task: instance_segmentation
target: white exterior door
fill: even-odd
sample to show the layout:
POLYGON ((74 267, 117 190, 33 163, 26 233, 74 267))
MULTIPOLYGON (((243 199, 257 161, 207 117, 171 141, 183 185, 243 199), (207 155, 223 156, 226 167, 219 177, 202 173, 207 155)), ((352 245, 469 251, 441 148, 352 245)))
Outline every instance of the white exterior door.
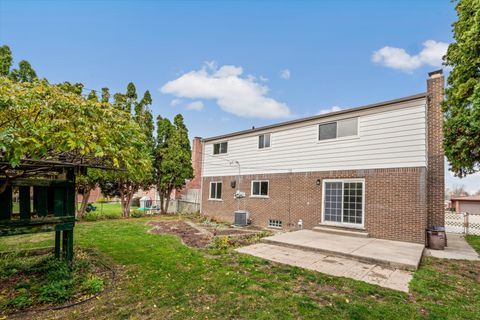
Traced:
POLYGON ((322 223, 327 224, 360 228, 364 227, 364 184, 365 186, 364 179, 351 179, 333 180, 327 179, 323 181, 323 190, 322 223))

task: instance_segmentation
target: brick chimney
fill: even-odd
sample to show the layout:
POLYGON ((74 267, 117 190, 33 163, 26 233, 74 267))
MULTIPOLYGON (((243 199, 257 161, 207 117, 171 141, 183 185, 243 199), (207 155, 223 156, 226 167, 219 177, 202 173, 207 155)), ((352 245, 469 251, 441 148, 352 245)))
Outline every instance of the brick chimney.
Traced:
POLYGON ((200 137, 195 137, 192 142, 192 162, 194 178, 188 183, 188 188, 193 189, 201 189, 202 165, 202 153, 203 155, 202 138, 200 137))
POLYGON ((444 179, 444 160, 443 137, 443 115, 441 107, 444 97, 444 78, 442 69, 428 73, 429 77, 427 80, 427 110, 426 114, 427 128, 427 226, 444 226, 444 190, 445 186, 444 179))

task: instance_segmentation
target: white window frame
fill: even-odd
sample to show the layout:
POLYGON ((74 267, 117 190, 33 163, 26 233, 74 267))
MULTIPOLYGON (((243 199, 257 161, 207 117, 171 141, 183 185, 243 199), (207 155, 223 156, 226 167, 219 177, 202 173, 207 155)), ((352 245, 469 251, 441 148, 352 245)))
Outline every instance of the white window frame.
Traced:
POLYGON ((352 228, 360 229, 364 229, 365 221, 365 179, 361 178, 356 178, 352 179, 323 179, 322 184, 322 190, 321 213, 322 211, 321 218, 321 224, 352 228), (325 190, 326 192, 325 184, 329 182, 342 182, 342 209, 341 207, 342 221, 343 219, 343 201, 344 187, 344 183, 349 183, 353 182, 358 183, 362 183, 362 224, 339 222, 325 221, 325 190))
POLYGON ((351 117, 353 118, 348 118, 331 121, 329 121, 322 123, 318 123, 317 128, 317 143, 325 143, 346 140, 354 139, 358 139, 360 136, 360 117, 351 117), (352 119, 357 119, 357 134, 355 135, 340 137, 338 137, 338 122, 341 122, 345 120, 350 120, 352 119), (329 124, 333 123, 336 123, 337 124, 336 131, 336 136, 337 137, 328 139, 320 140, 320 126, 329 124))
POLYGON ((255 198, 269 198, 269 186, 270 188, 269 180, 252 180, 251 183, 251 190, 250 197, 255 198), (267 195, 254 195, 253 192, 253 184, 256 182, 260 183, 259 188, 259 192, 261 192, 261 183, 263 182, 267 182, 267 195))
POLYGON ((228 150, 229 146, 228 145, 228 141, 223 141, 221 142, 217 142, 212 144, 212 155, 215 156, 219 156, 228 154, 228 150), (226 143, 227 147, 227 151, 223 153, 221 151, 221 144, 224 144, 222 143, 226 143), (217 155, 215 152, 215 145, 219 144, 219 152, 217 155))
MULTIPOLYGON (((271 148, 272 144, 272 137, 271 133, 264 133, 257 136, 257 149, 260 150, 269 150, 271 148), (269 146, 267 147, 260 148, 260 136, 267 136, 265 135, 269 135, 269 146)), ((265 137, 264 140, 265 142, 265 137)))
MULTIPOLYGON (((223 196, 223 182, 221 181, 211 181, 210 184, 209 193, 209 197, 208 199, 212 201, 223 201, 222 197, 218 198, 211 198, 212 184, 217 184, 217 188, 218 188, 218 184, 221 184, 221 196, 223 196)), ((215 197, 217 195, 217 191, 216 193, 215 197)))

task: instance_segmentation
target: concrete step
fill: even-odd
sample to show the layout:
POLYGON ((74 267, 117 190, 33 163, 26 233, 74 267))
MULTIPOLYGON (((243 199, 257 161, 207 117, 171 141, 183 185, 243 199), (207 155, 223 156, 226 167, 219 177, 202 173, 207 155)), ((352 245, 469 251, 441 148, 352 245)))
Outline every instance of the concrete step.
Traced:
POLYGON ((370 236, 367 232, 359 230, 342 228, 326 226, 316 226, 312 229, 317 232, 321 232, 333 234, 349 236, 367 238, 370 236))
POLYGON ((290 232, 264 238, 260 242, 290 248, 319 253, 330 256, 351 259, 366 263, 412 271, 417 270, 423 251, 423 245, 406 243, 372 238, 363 238, 318 232, 310 230, 300 230, 302 231, 290 232))

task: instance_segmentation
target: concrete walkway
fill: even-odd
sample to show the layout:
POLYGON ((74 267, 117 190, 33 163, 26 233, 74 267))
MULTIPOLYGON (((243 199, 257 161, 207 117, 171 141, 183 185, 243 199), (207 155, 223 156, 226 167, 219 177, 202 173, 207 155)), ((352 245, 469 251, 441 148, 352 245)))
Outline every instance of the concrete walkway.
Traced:
POLYGON ((316 252, 325 255, 346 258, 351 258, 369 264, 377 265, 414 271, 418 268, 424 249, 424 244, 419 244, 371 238, 363 238, 320 232, 309 230, 298 230, 300 231, 288 232, 279 234, 269 237, 263 238, 262 242, 275 245, 308 251, 316 252))
POLYGON ((445 247, 445 250, 435 250, 425 249, 425 256, 431 256, 437 258, 450 259, 465 260, 480 261, 480 257, 476 251, 468 244, 463 235, 451 233, 447 233, 447 237, 448 247, 445 247))
POLYGON ((413 276, 412 272, 408 271, 385 267, 380 266, 375 264, 362 262, 346 258, 334 256, 329 256, 321 253, 303 250, 264 243, 260 243, 236 249, 237 252, 248 254, 279 263, 295 266, 335 276, 341 276, 363 281, 399 291, 408 292, 408 285, 413 276))

